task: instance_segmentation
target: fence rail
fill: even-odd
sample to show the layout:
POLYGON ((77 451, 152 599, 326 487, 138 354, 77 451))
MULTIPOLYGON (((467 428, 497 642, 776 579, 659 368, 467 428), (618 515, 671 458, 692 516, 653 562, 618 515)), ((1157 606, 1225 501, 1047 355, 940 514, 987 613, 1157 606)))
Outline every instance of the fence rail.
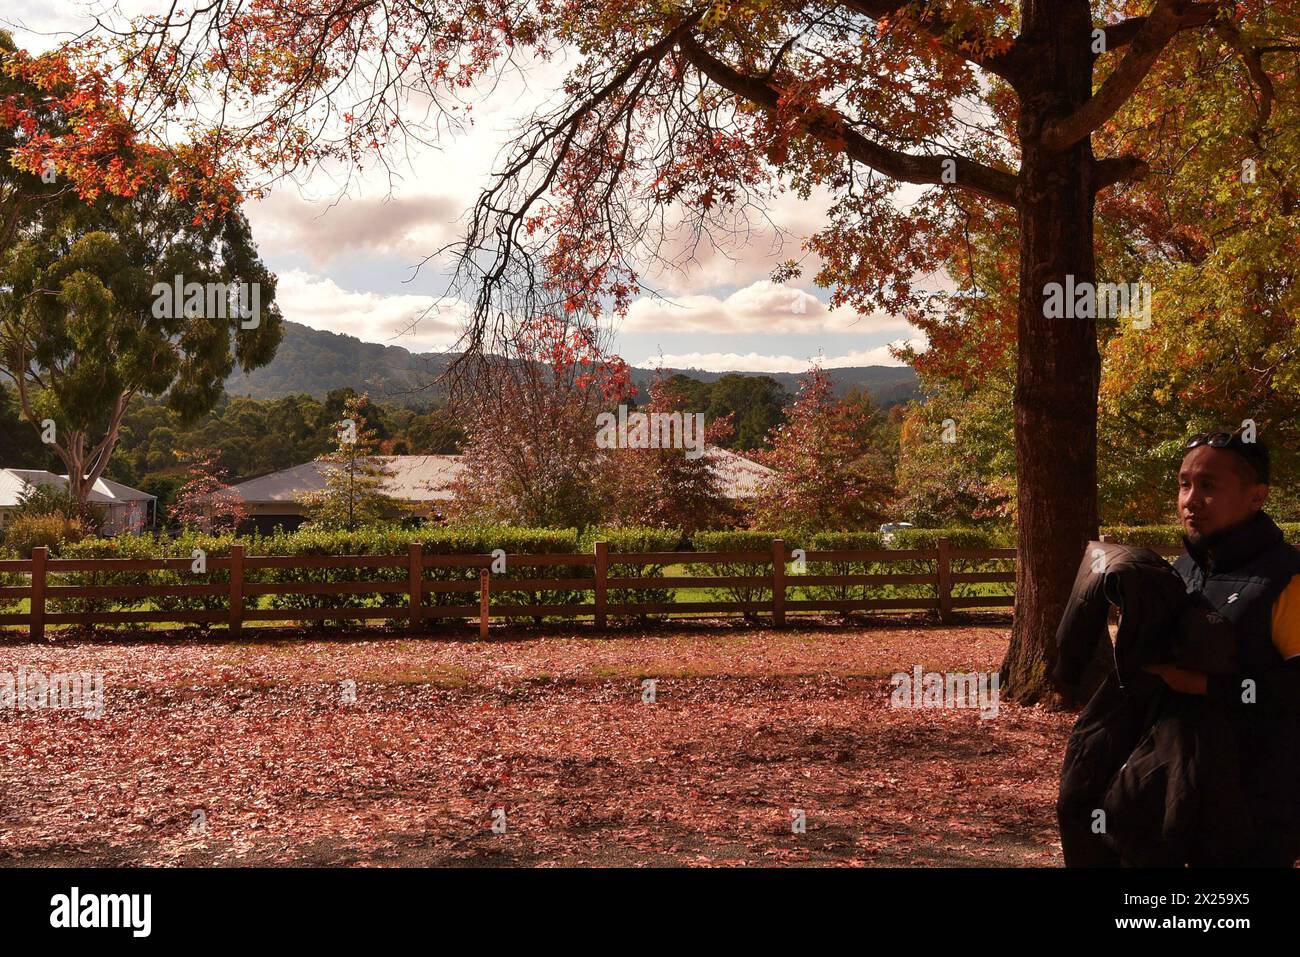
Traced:
MULTIPOLYGON (((56 559, 38 547, 30 560, 1 560, 0 571, 9 579, 26 576, 26 584, 0 586, 0 599, 11 605, 29 602, 26 613, 0 613, 0 625, 26 626, 32 639, 41 640, 48 625, 223 624, 237 636, 247 623, 403 620, 412 631, 446 619, 476 619, 484 636, 490 619, 591 619, 596 628, 606 628, 610 618, 736 614, 770 617, 779 628, 791 613, 885 611, 935 611, 944 623, 958 610, 1013 607, 1014 569, 955 571, 953 565, 975 562, 1015 562, 1015 548, 953 548, 947 539, 938 539, 935 548, 806 551, 802 563, 825 566, 926 565, 925 570, 801 572, 784 540, 774 540, 769 551, 611 553, 602 541, 589 553, 505 555, 505 569, 529 568, 528 578, 496 577, 491 570, 501 556, 430 554, 414 543, 405 555, 299 556, 253 556, 234 545, 229 556, 206 559, 202 572, 193 572, 191 559, 56 559), (382 580, 328 581, 264 581, 261 575, 287 569, 307 572, 333 570, 390 570, 393 577, 382 580), (91 576, 153 573, 192 574, 195 580, 120 584, 60 584, 61 575, 91 576), (379 605, 331 604, 315 607, 261 607, 263 596, 379 598, 379 605), (171 600, 207 602, 205 607, 122 608, 67 611, 67 604, 94 600, 136 604, 171 600), (815 590, 841 593, 871 588, 912 590, 926 593, 895 596, 826 597, 815 590), (708 600, 670 600, 678 589, 709 590, 708 600), (663 573, 684 566, 691 574, 663 573), (467 576, 443 581, 438 573, 467 576), (229 580, 208 581, 214 571, 229 580)), ((1169 556, 1180 550, 1163 546, 1154 550, 1169 556)))

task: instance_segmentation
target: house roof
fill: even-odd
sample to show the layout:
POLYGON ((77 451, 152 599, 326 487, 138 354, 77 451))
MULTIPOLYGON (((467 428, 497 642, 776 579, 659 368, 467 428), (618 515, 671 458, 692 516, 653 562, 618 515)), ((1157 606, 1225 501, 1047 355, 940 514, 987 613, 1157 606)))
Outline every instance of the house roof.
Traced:
POLYGON ((724 492, 729 499, 751 498, 757 495, 760 488, 767 479, 775 474, 773 470, 752 460, 721 447, 710 446, 705 454, 722 479, 724 492))
MULTIPOLYGON (((381 482, 381 490, 390 497, 409 502, 449 501, 454 497, 450 486, 464 468, 461 455, 407 455, 374 457, 391 473, 381 482)), ((325 475, 331 464, 313 461, 272 473, 232 486, 232 491, 250 505, 296 504, 297 496, 326 488, 325 475)), ((759 486, 773 472, 764 466, 722 448, 710 447, 705 454, 715 468, 720 471, 726 495, 731 498, 749 498, 756 494, 759 486)))
MULTIPOLYGON (((0 508, 17 506, 29 488, 41 486, 52 486, 62 489, 67 489, 68 479, 45 470, 0 469, 0 508)), ((104 478, 99 478, 86 497, 90 504, 109 506, 137 502, 153 501, 156 497, 142 491, 104 478)))
MULTIPOLYGON (((412 455, 408 456, 376 456, 389 473, 381 483, 381 491, 390 496, 407 502, 446 501, 453 497, 448 485, 462 468, 458 456, 438 455, 412 455)), ((248 504, 294 503, 297 496, 326 488, 326 471, 334 466, 314 461, 259 477, 231 487, 232 491, 248 504)))

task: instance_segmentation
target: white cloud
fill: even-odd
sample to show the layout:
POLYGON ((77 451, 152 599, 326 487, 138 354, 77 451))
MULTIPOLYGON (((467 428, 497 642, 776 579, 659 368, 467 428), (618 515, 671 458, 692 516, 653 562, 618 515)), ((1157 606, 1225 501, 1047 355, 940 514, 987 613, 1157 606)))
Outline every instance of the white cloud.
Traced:
MULTIPOLYGON (((734 211, 725 225, 717 224, 697 239, 691 231, 670 220, 668 233, 658 255, 667 263, 644 263, 644 281, 653 288, 668 294, 683 294, 718 288, 746 285, 770 276, 776 267, 787 260, 800 261, 805 277, 812 278, 821 267, 821 259, 803 250, 804 241, 826 225, 831 196, 824 189, 817 189, 807 200, 793 192, 783 191, 766 201, 766 209, 761 212, 753 209, 734 211)), ((728 217, 720 210, 718 216, 728 217)))
POLYGON ((863 317, 847 306, 831 309, 813 294, 793 286, 776 284, 765 278, 740 289, 723 299, 709 295, 683 295, 668 299, 642 297, 632 304, 620 332, 684 333, 805 333, 850 332, 867 335, 909 332, 911 327, 904 319, 878 314, 863 317))
POLYGON ((460 301, 438 303, 433 297, 417 295, 389 295, 345 290, 330 278, 292 269, 278 276, 276 302, 285 318, 321 330, 354 336, 365 341, 399 346, 418 352, 445 350, 456 343, 468 307, 460 301), (436 307, 436 313, 425 315, 426 311, 436 307))
MULTIPOLYGON (((649 357, 635 364, 640 367, 662 367, 678 369, 695 369, 714 372, 736 371, 769 373, 776 372, 805 373, 815 360, 825 369, 853 366, 899 366, 904 365, 890 355, 887 344, 866 350, 860 350, 829 357, 823 356, 797 357, 786 355, 764 355, 753 352, 746 354, 713 352, 709 353, 696 352, 649 357)), ((909 342, 919 350, 924 350, 926 342, 922 337, 899 341, 895 344, 909 342)))
POLYGON ((375 255, 392 255, 414 263, 459 236, 458 218, 463 212, 460 201, 432 194, 380 199, 367 199, 345 196, 334 202, 324 199, 309 199, 287 190, 277 190, 265 199, 248 207, 249 218, 259 245, 265 252, 285 254, 302 253, 321 266, 347 253, 358 250, 375 255))

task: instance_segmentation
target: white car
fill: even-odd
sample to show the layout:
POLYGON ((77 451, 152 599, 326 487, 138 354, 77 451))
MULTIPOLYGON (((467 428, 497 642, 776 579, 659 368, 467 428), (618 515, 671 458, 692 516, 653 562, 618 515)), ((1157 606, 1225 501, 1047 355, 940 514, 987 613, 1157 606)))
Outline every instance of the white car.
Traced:
POLYGON ((895 532, 902 529, 909 529, 914 527, 912 523, 902 522, 897 523, 889 523, 881 525, 879 530, 882 535, 882 542, 887 545, 891 543, 895 532))

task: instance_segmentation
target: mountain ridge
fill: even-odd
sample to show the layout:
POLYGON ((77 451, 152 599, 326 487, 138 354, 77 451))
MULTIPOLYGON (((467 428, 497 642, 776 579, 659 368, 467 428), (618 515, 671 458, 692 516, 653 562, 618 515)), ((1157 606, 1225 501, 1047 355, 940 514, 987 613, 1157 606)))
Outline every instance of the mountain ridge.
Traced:
MULTIPOLYGON (((431 384, 454 358, 454 354, 416 353, 400 346, 366 342, 350 335, 314 329, 286 319, 284 340, 271 363, 246 375, 239 369, 225 381, 227 394, 266 400, 303 392, 322 399, 330 390, 347 387, 370 393, 373 399, 419 409, 434 404, 439 390, 431 384)), ((860 385, 868 391, 876 403, 886 408, 921 396, 915 372, 907 366, 847 366, 827 369, 838 393, 860 385)), ((668 375, 679 373, 708 384, 728 374, 770 377, 792 394, 798 390, 800 373, 731 371, 727 372, 665 367, 662 372, 668 375)), ((660 370, 634 367, 631 374, 639 394, 643 394, 660 370)))

